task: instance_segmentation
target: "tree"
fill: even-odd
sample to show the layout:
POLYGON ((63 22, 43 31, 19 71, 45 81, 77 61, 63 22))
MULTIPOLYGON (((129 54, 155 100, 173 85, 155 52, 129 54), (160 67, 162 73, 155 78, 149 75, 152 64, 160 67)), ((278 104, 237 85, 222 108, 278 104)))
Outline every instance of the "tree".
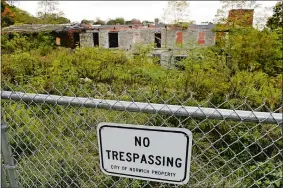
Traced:
POLYGON ((259 5, 255 0, 251 0, 249 1, 245 0, 237 1, 234 0, 230 1, 221 1, 222 4, 222 8, 228 9, 226 8, 233 9, 253 9, 258 7, 259 5))
POLYGON ((269 28, 273 30, 278 28, 282 28, 283 24, 282 19, 283 15, 282 6, 282 2, 278 2, 273 8, 273 14, 272 16, 268 18, 266 25, 269 28))
POLYGON ((81 24, 85 24, 90 25, 94 22, 90 20, 83 19, 81 22, 81 24))
POLYGON ((116 23, 114 19, 111 19, 107 21, 106 25, 115 25, 116 23))
POLYGON ((92 24, 105 25, 106 24, 105 21, 102 20, 98 17, 97 17, 95 22, 92 24))
POLYGON ((189 3, 186 1, 169 1, 168 4, 167 8, 163 9, 163 17, 162 17, 164 22, 167 23, 172 23, 176 24, 180 22, 188 22, 189 20, 189 3))
POLYGON ((33 16, 27 12, 16 7, 17 6, 10 5, 11 2, 6 3, 6 1, 1 1, 1 13, 2 19, 1 26, 4 27, 15 24, 24 24, 39 23, 41 20, 33 16))
POLYGON ((38 23, 40 20, 37 18, 33 16, 29 13, 23 10, 19 9, 15 7, 12 9, 15 15, 15 23, 25 24, 38 23))
POLYGON ((38 22, 41 24, 49 24, 47 23, 55 24, 59 24, 70 23, 70 20, 64 17, 64 13, 58 8, 59 4, 59 2, 54 0, 44 0, 39 2, 38 1, 39 10, 37 14, 37 18, 38 17, 40 21, 38 22))
POLYGON ((50 14, 46 13, 48 14, 38 14, 38 19, 37 23, 40 24, 65 24, 70 23, 70 20, 67 18, 65 18, 63 13, 54 13, 50 14))
POLYGON ((231 64, 233 72, 241 71, 254 72, 258 71, 262 71, 271 76, 276 76, 280 73, 281 69, 282 53, 282 42, 278 40, 280 36, 276 32, 272 31, 268 31, 267 29, 260 30, 253 28, 230 28, 228 36, 216 46, 219 50, 223 50, 224 54, 229 54, 230 58, 228 64, 231 64))
POLYGON ((125 19, 121 17, 117 17, 115 20, 115 22, 120 24, 123 25, 125 24, 125 19))
POLYGON ((12 11, 10 7, 5 1, 1 1, 1 25, 2 27, 6 27, 14 24, 15 20, 15 15, 12 11))
POLYGON ((121 25, 124 25, 125 23, 125 19, 121 17, 117 17, 116 19, 109 19, 109 21, 105 24, 108 25, 116 25, 117 23, 121 25))
POLYGON ((14 6, 19 5, 20 1, 18 0, 7 0, 6 3, 7 3, 11 6, 16 7, 14 6))
POLYGON ((38 2, 39 10, 38 12, 44 15, 46 14, 50 14, 58 12, 58 10, 59 2, 54 0, 42 0, 44 1, 40 1, 38 2))
POLYGON ((138 19, 133 18, 131 21, 131 24, 141 24, 140 20, 138 19))
POLYGON ((149 24, 153 24, 155 23, 147 20, 145 20, 141 22, 143 23, 141 24, 145 25, 149 24))
POLYGON ((125 22, 126 25, 131 25, 131 20, 128 20, 126 21, 125 22))

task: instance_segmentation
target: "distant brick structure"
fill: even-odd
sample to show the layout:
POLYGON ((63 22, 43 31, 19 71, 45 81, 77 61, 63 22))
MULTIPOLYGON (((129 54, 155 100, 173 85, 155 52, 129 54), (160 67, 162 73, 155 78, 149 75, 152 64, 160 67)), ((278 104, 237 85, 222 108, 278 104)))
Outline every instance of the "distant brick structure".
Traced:
POLYGON ((215 43, 215 33, 213 30, 216 26, 213 24, 201 25, 193 24, 189 24, 187 28, 172 24, 159 24, 156 18, 156 23, 144 25, 143 24, 121 25, 98 25, 76 24, 31 24, 15 25, 8 27, 2 29, 2 34, 22 33, 36 34, 40 32, 49 32, 57 39, 53 42, 57 45, 74 48, 78 45, 80 47, 92 47, 97 46, 105 48, 117 48, 128 51, 132 49, 137 44, 155 44, 156 48, 163 48, 170 49, 179 48, 180 44, 187 46, 194 43, 202 44, 202 46, 213 46, 215 43))
POLYGON ((213 24, 201 25, 193 24, 189 24, 188 28, 184 28, 177 25, 171 24, 150 24, 146 25, 140 24, 135 24, 131 25, 109 25, 93 26, 92 29, 87 29, 85 33, 80 33, 80 42, 82 47, 94 46, 93 40, 95 39, 99 44, 98 46, 105 48, 117 48, 122 49, 128 51, 132 49, 136 44, 151 44, 155 42, 156 48, 168 48, 172 49, 181 47, 179 45, 187 46, 193 44, 200 44, 205 47, 206 46, 211 46, 215 45, 215 33, 213 30, 216 26, 213 24), (99 33, 95 35, 94 37, 93 33, 99 33))
POLYGON ((253 23, 253 19, 254 11, 253 9, 233 9, 229 11, 228 20, 229 23, 235 26, 246 27, 252 27, 253 23))

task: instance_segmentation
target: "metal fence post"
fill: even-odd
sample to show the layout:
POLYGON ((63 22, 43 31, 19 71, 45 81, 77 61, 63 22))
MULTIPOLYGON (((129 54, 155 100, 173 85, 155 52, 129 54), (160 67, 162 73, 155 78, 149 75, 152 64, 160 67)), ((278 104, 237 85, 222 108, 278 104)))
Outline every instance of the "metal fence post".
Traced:
POLYGON ((8 187, 6 178, 6 174, 4 170, 2 162, 1 163, 1 187, 8 187))
POLYGON ((4 165, 5 170, 6 168, 7 178, 9 183, 9 187, 15 188, 19 187, 15 169, 16 167, 13 160, 12 152, 10 144, 8 137, 7 130, 8 126, 2 121, 1 122, 1 149, 3 157, 4 165))

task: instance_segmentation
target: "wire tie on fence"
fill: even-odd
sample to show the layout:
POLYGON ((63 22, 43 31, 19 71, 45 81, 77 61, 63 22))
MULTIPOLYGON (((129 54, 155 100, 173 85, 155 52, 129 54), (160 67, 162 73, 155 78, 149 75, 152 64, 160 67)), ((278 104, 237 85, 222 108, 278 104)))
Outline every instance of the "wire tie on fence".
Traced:
POLYGON ((11 97, 13 93, 14 93, 16 92, 12 91, 9 96, 8 98, 11 100, 11 97))
POLYGON ((2 124, 1 126, 1 130, 5 132, 6 131, 9 129, 9 126, 5 124, 2 124))
POLYGON ((16 169, 18 167, 15 165, 4 165, 4 168, 8 170, 12 169, 16 169))

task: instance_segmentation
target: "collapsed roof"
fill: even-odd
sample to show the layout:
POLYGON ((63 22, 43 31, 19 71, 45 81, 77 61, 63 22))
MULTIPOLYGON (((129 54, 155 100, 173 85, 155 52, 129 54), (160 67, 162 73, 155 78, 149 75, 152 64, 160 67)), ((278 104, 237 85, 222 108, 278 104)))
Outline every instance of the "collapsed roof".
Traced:
MULTIPOLYGON (((146 25, 146 26, 142 24, 126 25, 98 25, 76 24, 23 24, 21 25, 13 25, 8 27, 2 28, 2 33, 28 33, 49 32, 64 32, 70 30, 106 30, 110 29, 115 28, 118 30, 137 29, 147 29, 162 28, 166 27, 169 29, 183 29, 183 28, 177 25, 171 24, 152 24, 146 25)), ((192 29, 212 29, 216 26, 213 24, 203 25, 189 24, 187 28, 185 28, 189 30, 192 29)))
POLYGON ((2 28, 2 33, 29 33, 46 32, 59 32, 66 31, 70 29, 84 29, 86 28, 80 25, 82 24, 23 24, 19 25, 13 25, 8 27, 2 28))

